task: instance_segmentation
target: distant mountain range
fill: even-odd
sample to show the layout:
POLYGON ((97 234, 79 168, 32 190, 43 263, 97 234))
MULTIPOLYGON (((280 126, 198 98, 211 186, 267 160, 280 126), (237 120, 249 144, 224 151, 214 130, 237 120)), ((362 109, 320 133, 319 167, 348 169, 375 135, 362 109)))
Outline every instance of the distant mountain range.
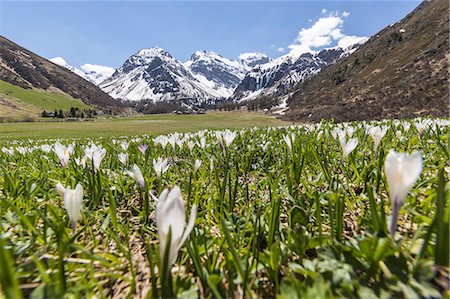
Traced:
POLYGON ((411 117, 432 115, 437 116, 449 116, 449 110, 449 42, 449 0, 426 0, 402 20, 385 28, 373 36, 355 52, 323 70, 318 74, 279 97, 280 102, 287 100, 288 110, 285 118, 291 120, 318 121, 332 118, 337 121, 411 117))
POLYGON ((335 62, 351 50, 338 48, 323 50, 317 53, 307 53, 297 56, 289 54, 273 60, 261 53, 248 54, 241 56, 242 60, 231 60, 211 51, 197 51, 184 63, 174 58, 164 49, 156 47, 139 51, 126 60, 123 65, 98 86, 115 99, 131 101, 149 101, 153 102, 189 99, 199 103, 209 100, 239 100, 253 98, 263 93, 270 94, 279 93, 310 76, 316 74, 324 67, 335 62))

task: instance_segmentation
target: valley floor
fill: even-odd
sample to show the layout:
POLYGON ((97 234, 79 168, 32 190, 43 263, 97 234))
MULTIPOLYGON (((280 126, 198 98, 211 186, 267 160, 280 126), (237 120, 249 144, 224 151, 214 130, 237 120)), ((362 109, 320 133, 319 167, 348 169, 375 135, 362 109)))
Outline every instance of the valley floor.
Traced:
POLYGON ((286 125, 290 123, 273 118, 262 113, 242 112, 227 112, 211 111, 201 115, 181 115, 167 114, 138 116, 125 118, 109 119, 99 119, 94 121, 78 122, 70 122, 66 121, 54 122, 3 123, 0 124, 0 140, 21 139, 31 138, 35 139, 58 138, 99 137, 122 136, 126 136, 148 134, 163 134, 173 132, 183 132, 196 131, 204 129, 216 129, 271 126, 286 125))

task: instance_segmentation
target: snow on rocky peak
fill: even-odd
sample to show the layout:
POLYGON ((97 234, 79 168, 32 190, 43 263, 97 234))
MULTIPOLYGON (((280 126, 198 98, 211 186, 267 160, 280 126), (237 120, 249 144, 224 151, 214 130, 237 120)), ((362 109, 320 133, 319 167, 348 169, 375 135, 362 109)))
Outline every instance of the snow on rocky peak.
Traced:
POLYGON ((132 101, 149 100, 153 102, 183 99, 189 98, 201 102, 210 99, 219 97, 219 93, 213 93, 207 85, 196 78, 182 63, 171 56, 168 52, 161 48, 157 47, 148 48, 139 51, 127 59, 124 63, 113 75, 99 86, 113 98, 132 101))
POLYGON ((268 56, 262 53, 258 52, 253 52, 251 53, 244 53, 240 54, 239 59, 240 59, 242 64, 243 64, 249 69, 257 65, 264 64, 270 62, 271 60, 268 56))
POLYGON ((112 75, 115 71, 115 69, 111 67, 104 66, 92 64, 85 64, 80 67, 81 69, 86 75, 90 80, 92 82, 97 85, 98 85, 104 81, 112 75))
POLYGON ((304 80, 308 77, 317 73, 324 67, 340 58, 343 52, 343 49, 328 49, 317 52, 311 52, 303 53, 294 51, 266 63, 257 65, 250 70, 240 84, 234 91, 232 98, 236 100, 245 100, 254 98, 259 96, 273 94, 280 94, 285 92, 294 85, 304 80))
POLYGON ((75 67, 67 63, 65 59, 61 57, 55 57, 48 60, 60 66, 64 67, 86 80, 96 85, 98 85, 114 73, 115 69, 110 67, 98 65, 88 64, 81 65, 81 69, 75 67))
POLYGON ((227 98, 232 95, 233 91, 240 83, 244 77, 247 70, 245 66, 239 61, 227 59, 216 53, 211 51, 196 51, 189 60, 184 63, 184 65, 193 75, 201 83, 210 91, 208 92, 218 98, 227 98))

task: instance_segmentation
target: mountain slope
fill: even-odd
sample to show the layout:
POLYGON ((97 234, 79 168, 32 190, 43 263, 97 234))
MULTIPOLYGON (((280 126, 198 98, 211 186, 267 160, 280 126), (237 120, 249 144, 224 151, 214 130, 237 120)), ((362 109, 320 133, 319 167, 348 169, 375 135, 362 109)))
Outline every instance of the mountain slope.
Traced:
POLYGON ((153 102, 174 100, 186 98, 201 102, 217 96, 210 93, 209 87, 204 85, 189 71, 184 66, 181 62, 175 59, 165 50, 158 47, 148 48, 141 50, 127 59, 123 65, 109 78, 100 85, 102 89, 114 98, 123 100, 134 101, 139 101, 144 100, 153 102))
POLYGON ((62 93, 81 100, 86 104, 109 108, 118 106, 116 101, 98 88, 98 87, 78 76, 72 72, 49 61, 23 48, 2 36, 0 36, 0 79, 11 84, 27 89, 35 88, 53 92, 62 93))
POLYGON ((25 120, 34 119, 41 114, 44 110, 48 112, 53 112, 60 109, 64 111, 69 111, 72 107, 82 109, 92 109, 95 107, 88 106, 79 99, 75 99, 67 95, 60 93, 46 91, 41 89, 33 88, 26 89, 0 80, 0 122, 6 120, 25 120))
POLYGON ((317 54, 305 53, 299 56, 290 53, 266 63, 254 66, 246 75, 242 81, 234 91, 232 98, 236 100, 250 99, 265 95, 279 94, 284 92, 289 88, 296 84, 317 73, 323 68, 343 56, 344 50, 338 48, 334 49, 323 50, 317 54))
POLYGON ((448 71, 448 61, 450 57, 448 50, 449 36, 449 4, 447 0, 432 0, 423 2, 411 13, 402 20, 382 30, 352 54, 320 72, 318 75, 299 85, 290 93, 288 104, 290 108, 284 119, 297 120, 319 121, 323 118, 333 118, 338 121, 423 116, 425 115, 446 116, 449 110, 448 71))

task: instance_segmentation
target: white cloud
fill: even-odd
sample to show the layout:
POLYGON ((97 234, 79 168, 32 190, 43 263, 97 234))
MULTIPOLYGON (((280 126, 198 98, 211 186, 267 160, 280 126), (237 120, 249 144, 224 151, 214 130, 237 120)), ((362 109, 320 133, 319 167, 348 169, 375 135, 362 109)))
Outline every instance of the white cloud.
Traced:
POLYGON ((115 69, 111 67, 104 66, 92 64, 85 64, 80 67, 85 73, 92 73, 90 72, 98 73, 102 74, 107 77, 111 76, 115 71, 115 69))
MULTIPOLYGON (((350 12, 345 12, 341 14, 337 12, 330 12, 328 16, 319 18, 310 28, 302 28, 299 33, 293 45, 289 45, 290 53, 294 55, 300 55, 307 52, 313 52, 315 48, 318 48, 330 46, 347 47, 361 41, 366 37, 348 36, 343 33, 344 22, 343 18, 349 16, 350 12)), ((322 14, 327 13, 326 9, 322 9, 322 14)))
POLYGON ((324 8, 321 10, 321 14, 326 14, 327 13, 327 9, 324 8))
POLYGON ((282 53, 283 52, 286 50, 282 47, 279 47, 277 50, 277 51, 282 53))

